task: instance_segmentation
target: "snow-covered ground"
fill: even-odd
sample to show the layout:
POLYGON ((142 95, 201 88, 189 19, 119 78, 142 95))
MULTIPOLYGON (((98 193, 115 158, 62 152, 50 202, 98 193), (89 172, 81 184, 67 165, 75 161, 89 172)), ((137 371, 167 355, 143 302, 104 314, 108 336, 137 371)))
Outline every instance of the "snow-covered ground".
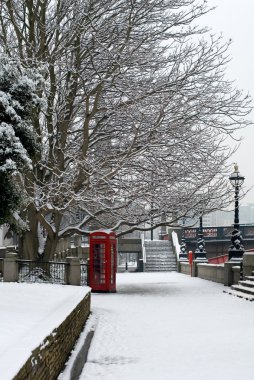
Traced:
POLYGON ((92 317, 96 323, 96 328, 88 356, 88 360, 83 370, 80 380, 198 380, 246 380, 252 378, 254 371, 254 303, 238 298, 223 293, 223 285, 172 272, 170 273, 123 273, 117 275, 117 294, 92 294, 92 317))
MULTIPOLYGON (((87 362, 79 380, 204 380, 246 380, 253 377, 254 369, 254 303, 224 294, 222 285, 172 272, 170 273, 125 273, 117 274, 117 294, 92 294, 92 315, 86 327, 86 332, 95 327, 95 332, 89 352, 87 362)), ((11 380, 30 355, 31 351, 57 326, 63 321, 65 317, 83 297, 89 288, 67 286, 36 284, 12 284, 0 283, 0 380, 11 380)), ((68 379, 68 367, 60 379, 68 379)), ((70 364, 75 359, 71 357, 70 364)))
POLYGON ((43 340, 48 335, 58 326, 83 298, 90 288, 84 287, 67 286, 44 284, 30 284, 0 283, 0 380, 11 380, 31 355, 31 351, 37 347, 43 340))

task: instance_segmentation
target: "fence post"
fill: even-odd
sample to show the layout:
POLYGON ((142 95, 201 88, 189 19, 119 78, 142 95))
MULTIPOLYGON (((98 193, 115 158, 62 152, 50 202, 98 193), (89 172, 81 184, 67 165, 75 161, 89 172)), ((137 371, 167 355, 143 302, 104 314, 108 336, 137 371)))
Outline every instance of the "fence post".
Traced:
POLYGON ((245 279, 246 276, 251 276, 254 269, 254 252, 245 252, 243 256, 243 278, 245 279))
POLYGON ((17 257, 17 253, 10 252, 6 252, 4 260, 3 273, 3 278, 4 282, 17 282, 18 280, 18 265, 16 261, 17 257))
POLYGON ((76 285, 80 286, 81 280, 81 272, 80 259, 76 257, 67 257, 66 260, 68 265, 67 266, 67 278, 66 278, 68 286, 69 285, 76 285))

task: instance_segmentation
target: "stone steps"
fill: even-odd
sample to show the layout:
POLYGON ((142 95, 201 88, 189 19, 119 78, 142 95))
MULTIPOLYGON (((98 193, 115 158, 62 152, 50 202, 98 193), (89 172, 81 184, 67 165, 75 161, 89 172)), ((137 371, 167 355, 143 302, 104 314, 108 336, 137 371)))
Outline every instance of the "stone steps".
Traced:
MULTIPOLYGON (((239 285, 233 285, 232 284, 231 289, 236 291, 241 292, 252 295, 254 296, 254 289, 248 286, 243 286, 246 284, 242 285, 238 284, 239 285)), ((241 282, 244 283, 244 281, 241 282)))
POLYGON ((154 253, 152 256, 149 256, 149 260, 151 260, 152 262, 152 260, 156 261, 161 260, 165 260, 165 259, 169 261, 175 261, 175 258, 170 256, 170 257, 167 255, 160 255, 156 256, 154 253))
POLYGON ((230 289, 228 290, 224 290, 224 293, 228 293, 228 294, 236 296, 247 300, 252 301, 254 300, 254 272, 252 272, 252 276, 246 276, 245 280, 241 280, 236 284, 232 285, 230 289))
POLYGON ((254 282, 254 276, 246 276, 245 278, 247 279, 245 280, 252 281, 254 282))
POLYGON ((146 256, 146 260, 145 271, 148 272, 176 271, 177 269, 176 264, 176 260, 171 247, 168 241, 145 241, 146 256))
POLYGON ((246 287, 250 288, 254 288, 254 281, 246 280, 241 280, 237 283, 240 285, 246 286, 246 287))
POLYGON ((251 295, 246 293, 240 292, 242 291, 230 290, 226 291, 224 290, 223 292, 228 294, 231 295, 244 299, 251 301, 254 301, 254 296, 251 295))

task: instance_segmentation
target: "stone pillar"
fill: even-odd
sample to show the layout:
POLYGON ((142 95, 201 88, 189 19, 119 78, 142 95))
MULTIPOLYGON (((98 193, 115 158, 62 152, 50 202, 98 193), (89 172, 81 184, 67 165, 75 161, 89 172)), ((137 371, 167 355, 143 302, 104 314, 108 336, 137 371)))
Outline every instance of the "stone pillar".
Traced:
POLYGON ((143 258, 139 258, 138 260, 137 267, 137 272, 144 272, 144 267, 143 258))
POLYGON ((243 255, 243 278, 244 280, 246 276, 251 276, 253 271, 254 271, 254 252, 245 252, 243 255))
POLYGON ((191 276, 194 277, 198 277, 198 264, 205 263, 209 262, 207 260, 201 261, 203 260, 193 260, 192 265, 191 272, 191 276))
POLYGON ((3 268, 3 278, 4 282, 17 282, 18 280, 18 265, 16 261, 17 257, 17 253, 10 252, 6 252, 3 268))
POLYGON ((16 252, 16 246, 12 245, 13 246, 7 246, 6 248, 6 252, 12 252, 10 253, 16 252))
POLYGON ((83 247, 79 246, 78 248, 77 246, 77 255, 79 258, 80 259, 84 259, 84 251, 83 247))
MULTIPOLYGON (((0 247, 0 258, 3 259, 5 258, 6 250, 6 248, 4 247, 0 247)), ((3 260, 0 260, 0 275, 2 278, 3 272, 3 260)), ((0 230, 1 232, 1 228, 0 230)))
POLYGON ((233 275, 233 284, 238 284, 239 280, 240 282, 241 276, 241 267, 239 266, 234 266, 232 267, 233 275))
POLYGON ((69 249, 69 253, 71 254, 71 257, 77 257, 77 247, 73 247, 69 249))
POLYGON ((67 266, 67 284, 70 285, 75 285, 80 286, 81 278, 81 274, 80 259, 76 257, 67 257, 66 260, 68 265, 67 266))
POLYGON ((5 258, 6 252, 6 247, 0 247, 0 258, 5 258))
POLYGON ((234 273, 232 268, 239 265, 240 267, 240 261, 239 263, 235 262, 231 262, 229 261, 224 263, 224 285, 226 286, 230 286, 234 284, 234 273))

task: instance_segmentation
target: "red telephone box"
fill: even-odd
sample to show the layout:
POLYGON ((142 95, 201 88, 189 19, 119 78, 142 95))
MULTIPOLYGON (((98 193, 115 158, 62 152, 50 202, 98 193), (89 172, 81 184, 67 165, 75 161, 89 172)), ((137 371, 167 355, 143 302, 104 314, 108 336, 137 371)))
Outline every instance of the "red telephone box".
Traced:
POLYGON ((90 233, 90 254, 89 277, 89 285, 93 291, 98 292, 116 292, 116 261, 117 263, 116 237, 114 232, 107 233, 102 231, 98 231, 90 233))

